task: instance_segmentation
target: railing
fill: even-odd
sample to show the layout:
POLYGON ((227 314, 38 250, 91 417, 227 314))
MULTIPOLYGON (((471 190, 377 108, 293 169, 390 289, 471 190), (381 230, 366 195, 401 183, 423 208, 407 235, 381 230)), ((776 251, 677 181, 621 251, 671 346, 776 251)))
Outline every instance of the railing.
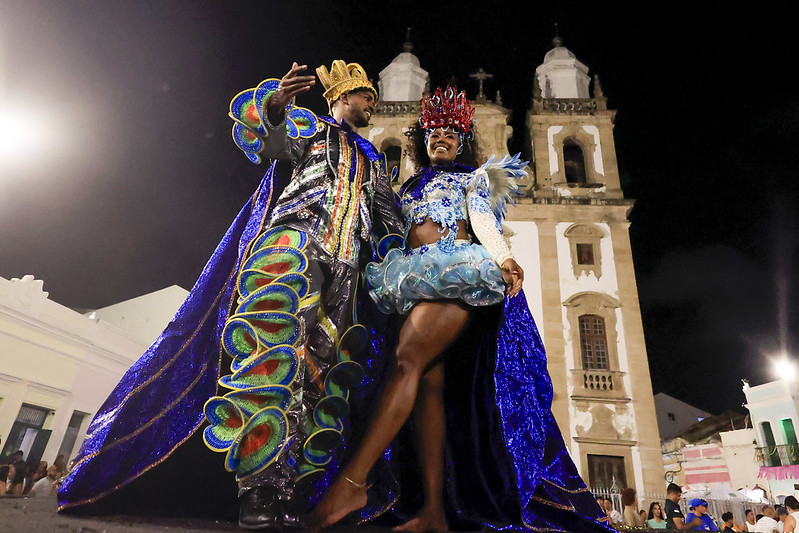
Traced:
POLYGON ((583 370, 583 385, 585 389, 600 391, 611 391, 615 389, 618 390, 620 385, 612 372, 604 370, 583 370))
POLYGON ((408 114, 419 115, 419 101, 380 101, 377 106, 377 114, 408 114))
POLYGON ((594 370, 579 369, 573 370, 574 382, 574 395, 581 396, 587 395, 591 396, 612 397, 622 397, 624 393, 622 380, 623 372, 604 370, 594 370))
POLYGON ((563 188, 576 189, 582 188, 589 189, 599 189, 605 187, 605 183, 585 183, 563 182, 552 183, 554 187, 559 187, 563 188))
POLYGON ((756 459, 762 466, 771 467, 793 465, 799 464, 799 445, 795 444, 788 444, 784 445, 778 445, 767 447, 762 447, 756 448, 756 459))
POLYGON ((584 114, 589 115, 594 114, 598 111, 598 107, 596 99, 541 99, 541 109, 546 112, 570 114, 584 114))
POLYGON ((628 206, 632 205, 633 201, 629 199, 621 198, 590 197, 580 196, 542 196, 548 192, 543 189, 534 189, 531 203, 549 205, 601 205, 616 206, 621 205, 628 206))

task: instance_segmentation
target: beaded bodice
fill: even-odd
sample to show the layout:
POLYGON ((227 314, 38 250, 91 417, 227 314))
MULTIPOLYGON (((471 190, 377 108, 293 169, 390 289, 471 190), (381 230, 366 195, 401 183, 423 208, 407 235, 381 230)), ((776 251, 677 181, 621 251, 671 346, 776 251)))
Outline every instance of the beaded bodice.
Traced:
POLYGON ((488 184, 480 180, 476 180, 473 173, 441 170, 443 171, 426 172, 416 185, 405 190, 401 198, 401 206, 406 225, 406 233, 413 223, 422 224, 427 217, 441 226, 440 233, 450 230, 438 240, 438 247, 444 251, 450 250, 454 245, 458 230, 458 222, 462 220, 469 221, 469 212, 492 212, 488 200, 488 184))

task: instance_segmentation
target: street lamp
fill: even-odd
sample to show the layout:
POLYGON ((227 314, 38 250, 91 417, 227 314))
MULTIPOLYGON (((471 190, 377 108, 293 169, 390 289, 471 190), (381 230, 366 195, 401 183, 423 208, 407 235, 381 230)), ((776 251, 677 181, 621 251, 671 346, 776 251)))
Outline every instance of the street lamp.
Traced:
POLYGON ((41 124, 37 127, 35 119, 31 116, 4 106, 0 102, 0 165, 28 157, 33 157, 42 128, 41 124))
POLYGON ((788 380, 793 380, 796 378, 797 372, 796 366, 794 362, 789 360, 787 356, 783 356, 775 361, 773 364, 774 371, 778 378, 788 380))

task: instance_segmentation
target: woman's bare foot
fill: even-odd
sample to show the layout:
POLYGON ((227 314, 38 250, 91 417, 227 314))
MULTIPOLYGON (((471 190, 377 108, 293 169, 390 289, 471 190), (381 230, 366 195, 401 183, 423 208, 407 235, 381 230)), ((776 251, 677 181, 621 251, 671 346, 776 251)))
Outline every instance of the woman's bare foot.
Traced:
POLYGON ((402 531, 416 533, 424 533, 429 532, 440 533, 444 533, 449 531, 448 525, 443 510, 431 510, 423 508, 419 514, 408 522, 394 528, 393 531, 402 531))
POLYGON ((307 519, 307 525, 314 529, 324 528, 336 523, 350 513, 364 507, 367 502, 367 486, 358 484, 340 475, 335 481, 310 513, 307 519))

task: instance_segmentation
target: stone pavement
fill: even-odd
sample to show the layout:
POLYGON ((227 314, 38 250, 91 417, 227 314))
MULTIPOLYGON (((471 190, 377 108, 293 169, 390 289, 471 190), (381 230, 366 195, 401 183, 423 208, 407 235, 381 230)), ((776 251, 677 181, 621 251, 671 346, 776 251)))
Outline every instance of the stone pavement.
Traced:
MULTIPOLYGON (((107 516, 96 518, 91 518, 57 514, 56 509, 57 505, 55 496, 41 497, 19 497, 1 496, 0 501, 0 533, 54 532, 61 533, 143 533, 162 532, 179 533, 183 532, 232 531, 244 532, 249 530, 239 529, 235 523, 215 521, 211 520, 145 517, 137 516, 107 516)), ((358 533, 387 533, 390 529, 371 526, 357 527, 358 533)), ((331 531, 356 531, 352 528, 331 528, 331 531)))

